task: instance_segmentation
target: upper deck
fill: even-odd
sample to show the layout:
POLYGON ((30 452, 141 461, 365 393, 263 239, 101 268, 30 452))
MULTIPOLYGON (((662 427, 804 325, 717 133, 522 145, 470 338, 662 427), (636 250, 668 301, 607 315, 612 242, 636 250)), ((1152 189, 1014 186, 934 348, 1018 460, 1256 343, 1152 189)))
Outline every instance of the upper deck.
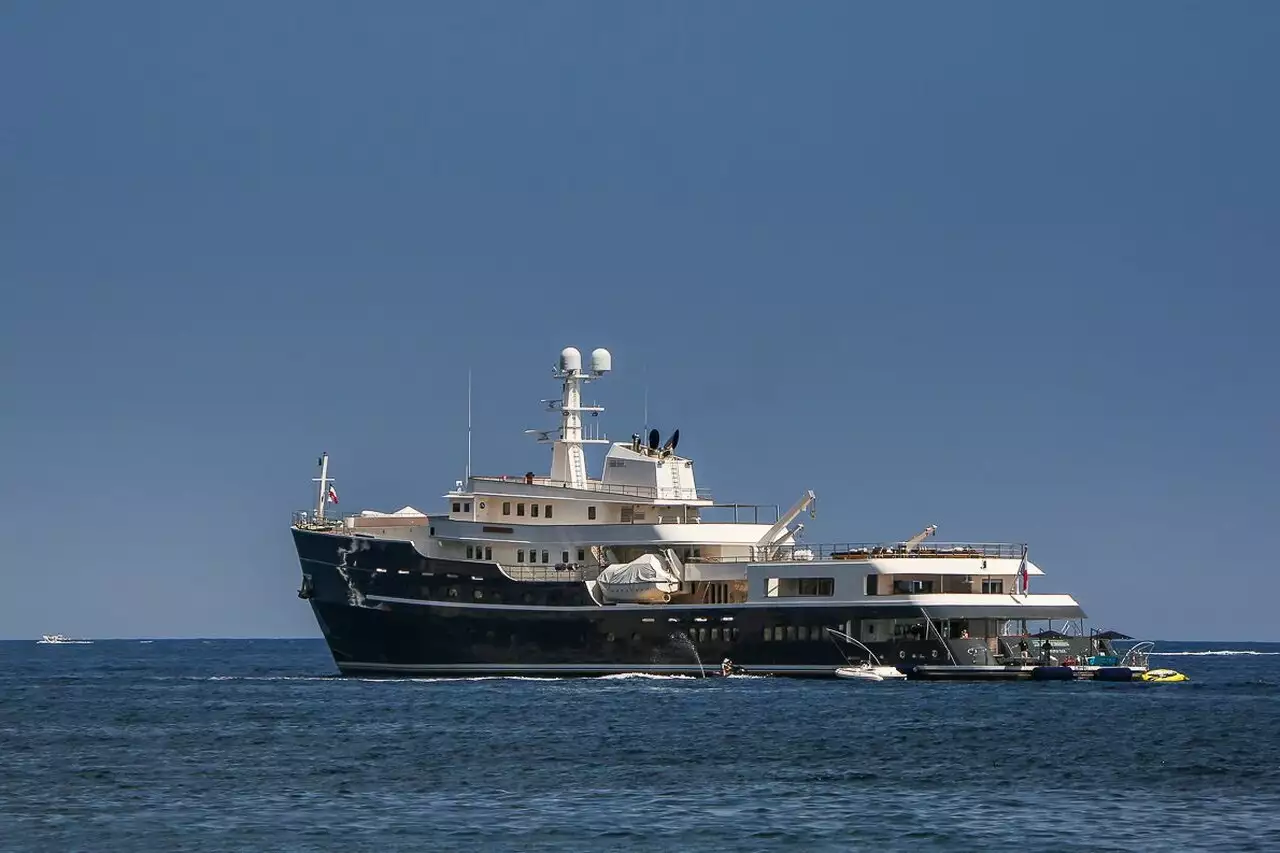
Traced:
POLYGON ((801 544, 775 546, 773 558, 782 561, 844 560, 855 561, 866 561, 891 558, 1021 558, 1026 546, 1022 543, 936 542, 909 546, 904 543, 854 543, 807 545, 801 544))
POLYGON ((711 505, 713 501, 710 489, 674 487, 659 488, 652 486, 602 482, 598 480, 588 480, 573 485, 550 477, 527 474, 522 476, 471 476, 468 483, 469 491, 476 495, 508 495, 520 497, 540 497, 552 494, 571 498, 576 491, 595 497, 601 495, 605 501, 612 497, 620 499, 637 498, 647 501, 678 501, 696 505, 711 505))

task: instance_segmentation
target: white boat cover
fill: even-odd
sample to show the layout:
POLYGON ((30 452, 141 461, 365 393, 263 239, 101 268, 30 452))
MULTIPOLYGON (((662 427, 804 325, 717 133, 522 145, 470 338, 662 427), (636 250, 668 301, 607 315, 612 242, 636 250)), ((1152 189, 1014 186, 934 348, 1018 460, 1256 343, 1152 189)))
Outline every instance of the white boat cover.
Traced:
POLYGON ((653 554, 646 554, 628 563, 610 565, 600 572, 597 578, 598 583, 606 587, 613 585, 650 584, 672 584, 678 587, 680 579, 666 567, 658 556, 653 554))

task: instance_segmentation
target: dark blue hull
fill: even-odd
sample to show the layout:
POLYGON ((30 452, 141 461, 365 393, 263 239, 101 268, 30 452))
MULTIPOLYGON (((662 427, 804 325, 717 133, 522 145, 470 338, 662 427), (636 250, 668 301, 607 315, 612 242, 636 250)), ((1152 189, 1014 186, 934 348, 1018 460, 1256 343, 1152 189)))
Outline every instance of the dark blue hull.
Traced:
MULTIPOLYGON (((596 605, 581 581, 512 581, 490 562, 426 559, 409 543, 293 529, 303 575, 302 596, 309 600, 338 668, 345 674, 430 675, 599 675, 624 672, 681 673, 719 672, 720 661, 727 656, 750 673, 829 677, 847 661, 824 628, 860 632, 859 619, 904 615, 901 606, 880 612, 867 606, 650 604, 596 605)), ((908 640, 869 645, 886 664, 947 663, 947 649, 937 640, 908 640)))

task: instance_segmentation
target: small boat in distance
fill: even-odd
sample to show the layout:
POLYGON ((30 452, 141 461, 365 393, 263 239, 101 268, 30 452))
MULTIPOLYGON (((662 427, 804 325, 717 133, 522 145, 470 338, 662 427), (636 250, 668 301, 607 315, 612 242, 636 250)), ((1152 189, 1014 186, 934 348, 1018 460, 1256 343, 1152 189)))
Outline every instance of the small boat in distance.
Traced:
POLYGON ((79 639, 71 638, 61 634, 50 635, 46 634, 41 639, 37 641, 37 644, 92 644, 93 641, 88 639, 79 639))

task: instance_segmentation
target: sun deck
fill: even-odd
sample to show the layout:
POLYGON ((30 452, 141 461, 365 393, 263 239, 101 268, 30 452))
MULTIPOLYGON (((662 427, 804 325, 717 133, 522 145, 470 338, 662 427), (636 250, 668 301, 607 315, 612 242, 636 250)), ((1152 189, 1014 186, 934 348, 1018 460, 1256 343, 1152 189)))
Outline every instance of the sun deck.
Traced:
POLYGON ((712 500, 710 490, 697 488, 657 487, 639 485, 606 483, 592 479, 579 484, 571 484, 562 480, 526 474, 511 476, 482 476, 472 475, 469 479, 469 489, 473 494, 519 495, 534 494, 543 495, 549 489, 559 493, 568 492, 585 492, 612 496, 641 498, 648 501, 673 500, 711 504, 712 500))

